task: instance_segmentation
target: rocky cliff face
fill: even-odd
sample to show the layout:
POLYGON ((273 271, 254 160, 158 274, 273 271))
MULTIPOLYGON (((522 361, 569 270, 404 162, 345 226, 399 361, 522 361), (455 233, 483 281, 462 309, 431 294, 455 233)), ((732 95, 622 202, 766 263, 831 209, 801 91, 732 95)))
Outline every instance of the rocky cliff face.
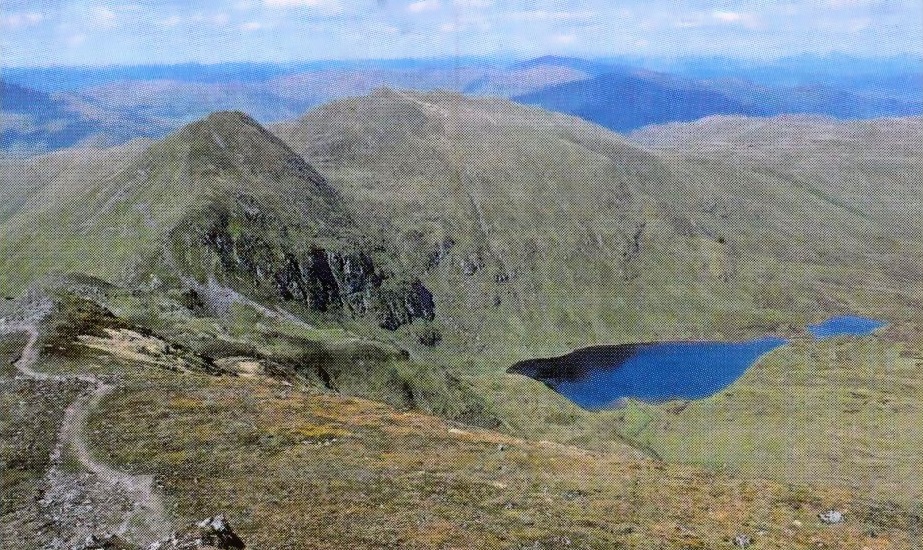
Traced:
POLYGON ((186 225, 177 236, 202 250, 201 262, 209 265, 213 275, 244 291, 252 290, 262 297, 285 302, 296 302, 315 312, 324 313, 343 313, 356 317, 371 315, 382 328, 394 330, 417 319, 434 320, 436 306, 432 293, 415 277, 394 275, 375 260, 387 255, 387 251, 376 250, 371 245, 346 239, 326 238, 304 239, 300 228, 284 222, 280 216, 259 205, 243 195, 229 208, 214 207, 194 223, 186 225))

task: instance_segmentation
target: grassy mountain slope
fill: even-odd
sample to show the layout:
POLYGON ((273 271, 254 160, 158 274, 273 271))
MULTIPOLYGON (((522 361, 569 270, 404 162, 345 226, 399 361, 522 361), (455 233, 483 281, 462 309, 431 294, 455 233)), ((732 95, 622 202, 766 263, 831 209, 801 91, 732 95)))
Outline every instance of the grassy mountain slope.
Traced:
MULTIPOLYGON (((204 284, 211 279, 261 301, 287 304, 303 313, 370 315, 423 356, 469 364, 466 368, 502 367, 521 359, 565 352, 580 345, 644 340, 743 336, 770 330, 787 331, 830 313, 875 307, 869 293, 913 296, 913 266, 902 259, 920 249, 912 229, 893 231, 896 219, 914 228, 908 209, 895 201, 867 208, 871 186, 853 190, 853 197, 819 175, 786 173, 767 161, 743 163, 732 157, 653 154, 593 124, 496 99, 469 99, 453 93, 382 92, 328 104, 295 121, 274 127, 282 141, 242 114, 216 114, 152 145, 140 143, 88 155, 69 153, 40 157, 22 165, 36 185, 16 184, 1 227, 4 291, 17 292, 31 279, 53 270, 85 272, 110 279, 156 275, 160 280, 179 285, 183 275, 204 284), (436 321, 422 332, 409 326, 414 319, 436 321)), ((913 172, 879 170, 875 185, 891 185, 892 195, 905 196, 914 188, 913 172)), ((918 135, 912 120, 880 134, 882 146, 918 135)), ((897 149, 883 161, 911 167, 920 161, 911 148, 897 149)), ((834 173, 860 179, 866 172, 848 170, 849 148, 842 150, 843 167, 834 173)), ((818 151, 803 156, 805 167, 818 151)))
MULTIPOLYGON (((801 152, 801 163, 822 166, 834 154, 845 159, 822 178, 793 176, 768 164, 709 154, 689 155, 645 151, 594 124, 493 99, 474 100, 451 94, 416 94, 383 90, 370 96, 330 104, 274 130, 320 169, 345 196, 361 197, 367 226, 390 228, 390 241, 403 243, 408 270, 426 266, 421 281, 433 292, 442 344, 431 349, 402 340, 415 354, 465 372, 513 432, 595 448, 626 440, 654 456, 748 476, 766 474, 778 480, 853 486, 864 496, 887 495, 905 504, 920 499, 913 484, 900 485, 914 468, 913 448, 918 427, 911 404, 920 391, 912 373, 920 345, 922 279, 914 262, 922 247, 912 228, 898 231, 895 222, 920 227, 897 202, 876 203, 874 188, 827 187, 838 174, 846 181, 859 180, 868 165, 846 163, 856 145, 837 143, 801 152), (889 337, 870 344, 802 344, 766 356, 751 375, 710 400, 692 404, 648 405, 633 403, 624 409, 589 414, 534 381, 501 373, 518 359, 555 356, 585 345, 660 340, 743 338, 773 332, 796 336, 807 322, 846 312, 863 313, 891 322, 889 337), (897 409, 902 436, 894 438, 875 413, 856 416, 856 404, 897 409), (821 455, 815 452, 828 435, 854 429, 821 455), (878 384, 895 385, 886 393, 850 394, 878 384)), ((900 119, 881 133, 878 149, 883 162, 912 167, 918 158, 912 144, 920 132, 900 119)), ((902 198, 915 196, 917 171, 880 171, 878 183, 902 198)))
POLYGON ((798 182, 809 183, 819 191, 838 200, 864 217, 879 220, 895 235, 907 235, 919 239, 923 226, 919 221, 920 204, 914 192, 920 185, 923 172, 923 158, 920 153, 923 140, 923 119, 912 118, 841 122, 825 118, 801 116, 784 116, 771 118, 711 117, 692 123, 655 126, 636 131, 630 136, 637 142, 662 152, 689 158, 709 158, 775 173, 798 182))
MULTIPOLYGON (((217 113, 157 143, 135 143, 85 156, 62 152, 23 163, 38 179, 34 193, 26 183, 16 186, 20 207, 7 209, 0 231, 0 268, 7 292, 20 291, 29 280, 57 268, 127 281, 139 294, 106 305, 118 315, 247 374, 258 363, 266 374, 296 373, 297 380, 477 422, 497 417, 508 431, 617 453, 625 440, 653 455, 751 474, 762 460, 784 463, 793 447, 802 459, 854 404, 848 399, 827 402, 832 415, 810 415, 818 394, 807 376, 773 390, 761 376, 746 394, 751 404, 764 396, 777 406, 768 412, 756 406, 735 426, 726 411, 744 414, 733 390, 709 403, 679 409, 633 404, 622 410, 593 414, 579 410, 535 381, 503 373, 516 360, 561 354, 583 345, 668 339, 739 338, 770 332, 797 333, 805 323, 843 312, 864 313, 889 321, 896 332, 880 346, 882 358, 919 350, 921 283, 913 260, 922 249, 912 230, 893 229, 902 212, 896 202, 870 208, 830 180, 801 176, 735 156, 648 150, 589 122, 493 98, 473 99, 456 94, 381 90, 368 96, 330 103, 269 132, 241 113, 217 113), (796 446, 751 445, 792 411, 805 435, 796 446), (730 435, 726 446, 706 446, 710 421, 730 435)), ((864 474, 850 478, 859 494, 872 494, 870 483, 897 486, 858 459, 870 452, 893 472, 905 472, 913 443, 901 440, 888 450, 872 439, 844 442, 842 459, 864 474)), ((913 166, 919 155, 910 143, 919 133, 912 121, 878 122, 881 161, 913 166)), ((843 151, 842 178, 860 177, 847 161, 854 144, 833 140, 824 148, 803 150, 816 163, 843 151)), ((912 173, 880 171, 881 184, 912 197, 917 185, 912 173)), ((775 374, 792 365, 802 372, 813 364, 790 358, 767 366, 775 374)), ((904 408, 919 388, 903 385, 896 406, 904 408)), ((840 363, 829 360, 830 384, 844 383, 840 363)), ((854 423, 856 431, 874 434, 873 417, 854 423)), ((835 484, 846 478, 840 469, 820 481, 835 484)), ((877 371, 870 371, 849 384, 869 384, 877 371)), ((910 363, 900 360, 892 375, 902 377, 910 363)), ((902 419, 915 434, 911 407, 902 419)), ((876 394, 868 398, 885 406, 886 397, 876 394)), ((804 353, 827 353, 822 346, 804 353)))
MULTIPOLYGON (((890 250, 879 250, 876 238, 888 234, 883 224, 810 187, 774 174, 713 160, 660 158, 595 125, 494 99, 474 100, 451 94, 417 94, 384 90, 364 98, 336 102, 316 110, 297 121, 276 126, 274 131, 327 175, 346 196, 360 197, 364 215, 393 233, 386 239, 403 244, 407 269, 417 271, 438 302, 437 315, 450 346, 482 361, 510 364, 516 359, 560 352, 585 344, 669 338, 727 337, 800 324, 825 309, 848 308, 847 303, 828 300, 818 281, 875 277, 890 250)), ((913 243, 890 243, 899 248, 913 243)))

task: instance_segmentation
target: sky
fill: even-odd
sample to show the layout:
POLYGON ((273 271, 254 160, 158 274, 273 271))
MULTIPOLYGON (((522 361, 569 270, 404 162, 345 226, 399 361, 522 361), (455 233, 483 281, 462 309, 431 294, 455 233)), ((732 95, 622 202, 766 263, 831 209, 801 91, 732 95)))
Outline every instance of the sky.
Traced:
POLYGON ((529 57, 548 54, 600 57, 623 55, 657 57, 712 55, 765 59, 801 54, 839 52, 868 57, 908 53, 923 55, 923 1, 915 0, 589 0, 208 0, 0 0, 0 64, 6 66, 89 65, 246 61, 287 61, 478 56, 529 57))

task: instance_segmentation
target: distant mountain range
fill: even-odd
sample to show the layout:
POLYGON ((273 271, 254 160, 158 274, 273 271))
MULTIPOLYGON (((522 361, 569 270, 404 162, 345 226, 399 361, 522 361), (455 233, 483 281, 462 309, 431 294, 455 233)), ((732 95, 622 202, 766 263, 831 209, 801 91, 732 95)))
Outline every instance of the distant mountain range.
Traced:
POLYGON ((675 121, 688 121, 715 114, 765 115, 761 107, 742 102, 705 86, 697 82, 666 78, 662 75, 630 72, 615 72, 601 75, 591 79, 552 86, 529 94, 513 97, 516 101, 554 111, 575 115, 615 131, 624 132, 647 125, 675 121))
POLYGON ((816 80, 804 80, 804 61, 799 61, 786 73, 779 68, 727 63, 731 69, 722 72, 717 61, 699 67, 691 63, 675 66, 684 76, 635 68, 614 60, 589 60, 571 57, 547 56, 505 65, 494 65, 474 59, 462 64, 447 61, 358 63, 182 65, 169 67, 130 67, 97 69, 6 69, 0 96, 3 135, 0 149, 7 155, 30 155, 72 146, 107 146, 141 136, 158 137, 218 110, 241 110, 264 124, 295 118, 313 107, 340 98, 366 94, 380 87, 427 91, 439 89, 512 98, 518 102, 584 118, 618 132, 628 132, 647 125, 692 120, 714 115, 772 116, 782 114, 814 114, 846 119, 920 115, 923 111, 923 67, 914 73, 912 62, 893 63, 880 72, 859 61, 854 74, 820 73, 816 80))
POLYGON ((114 110, 72 94, 50 94, 0 80, 0 151, 8 155, 27 156, 75 146, 88 147, 104 147, 122 143, 132 138, 163 135, 169 128, 169 124, 122 110, 114 110))
MULTIPOLYGON (((740 79, 699 80, 662 73, 634 69, 614 68, 593 78, 554 85, 512 98, 518 102, 578 116, 618 132, 627 132, 644 126, 669 122, 693 121, 706 116, 719 115, 769 116, 784 114, 818 114, 843 119, 914 116, 923 114, 923 73, 918 80, 907 76, 892 78, 888 83, 897 93, 887 94, 867 80, 856 82, 866 84, 856 91, 825 84, 814 84, 791 87, 771 87, 740 79)), ((567 67, 585 66, 566 59, 553 61, 567 67)))

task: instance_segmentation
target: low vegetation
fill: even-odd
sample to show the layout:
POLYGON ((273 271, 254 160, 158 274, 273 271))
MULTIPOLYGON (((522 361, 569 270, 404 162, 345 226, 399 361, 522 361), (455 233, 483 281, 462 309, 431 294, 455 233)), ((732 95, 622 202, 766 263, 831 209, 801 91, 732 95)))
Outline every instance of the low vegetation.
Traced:
POLYGON ((221 511, 234 518, 235 528, 253 547, 296 548, 472 547, 495 548, 552 547, 710 548, 730 546, 729 540, 739 532, 751 533, 760 548, 828 547, 832 548, 895 547, 908 543, 906 524, 880 524, 872 535, 860 520, 832 528, 821 524, 815 515, 829 506, 859 512, 849 489, 830 490, 740 478, 636 458, 629 452, 591 452, 565 445, 532 442, 395 409, 373 402, 330 395, 311 395, 268 380, 153 373, 134 379, 104 403, 91 420, 92 439, 99 453, 122 467, 157 474, 180 519, 221 511))

